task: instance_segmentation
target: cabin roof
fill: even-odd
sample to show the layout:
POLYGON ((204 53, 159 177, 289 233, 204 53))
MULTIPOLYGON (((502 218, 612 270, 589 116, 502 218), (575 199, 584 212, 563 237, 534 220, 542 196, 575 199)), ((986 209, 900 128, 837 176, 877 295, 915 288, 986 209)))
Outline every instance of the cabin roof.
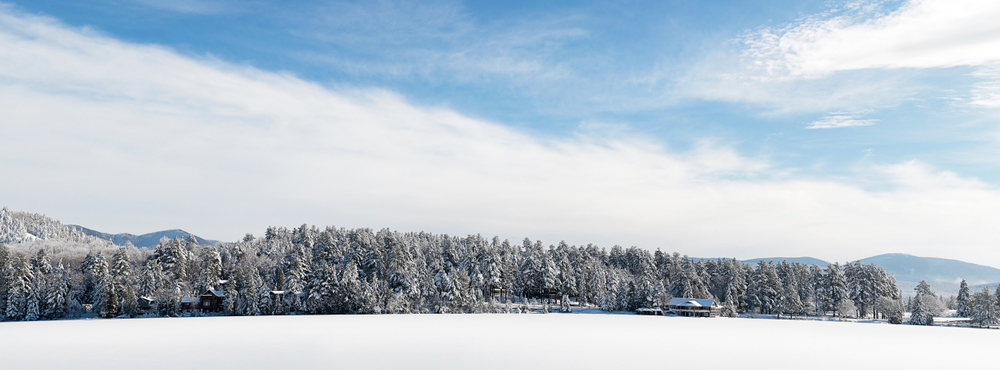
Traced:
POLYGON ((714 305, 714 299, 705 299, 683 298, 672 298, 669 303, 668 306, 691 307, 701 307, 708 306, 710 307, 714 305))
POLYGON ((213 295, 217 297, 223 297, 225 296, 225 292, 220 290, 207 290, 200 296, 213 295))

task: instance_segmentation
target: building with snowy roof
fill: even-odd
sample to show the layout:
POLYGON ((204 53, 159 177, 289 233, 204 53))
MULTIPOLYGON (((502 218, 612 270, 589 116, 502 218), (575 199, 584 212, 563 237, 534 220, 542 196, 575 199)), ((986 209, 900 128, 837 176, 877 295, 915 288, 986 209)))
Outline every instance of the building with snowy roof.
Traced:
POLYGON ((183 297, 181 300, 181 309, 185 311, 210 312, 219 312, 223 310, 223 302, 225 295, 224 291, 207 289, 200 295, 196 297, 183 297))
POLYGON ((672 298, 667 306, 671 313, 678 316, 701 317, 718 317, 721 313, 721 308, 714 299, 675 298, 672 298))

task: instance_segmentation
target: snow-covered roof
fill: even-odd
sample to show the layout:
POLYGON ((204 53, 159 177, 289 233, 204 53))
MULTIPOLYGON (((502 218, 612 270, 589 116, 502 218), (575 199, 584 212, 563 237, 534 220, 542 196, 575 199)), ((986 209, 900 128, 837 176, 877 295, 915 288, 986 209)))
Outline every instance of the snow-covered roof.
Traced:
POLYGON ((202 296, 211 294, 212 295, 219 297, 223 297, 225 296, 225 292, 220 290, 206 290, 206 292, 202 294, 202 296))
POLYGON ((196 297, 183 297, 181 300, 182 303, 189 303, 200 302, 200 298, 196 297))
POLYGON ((672 306, 691 307, 697 307, 712 306, 714 303, 714 299, 704 299, 682 298, 672 298, 668 305, 672 306))
POLYGON ((270 294, 275 295, 281 295, 285 293, 285 291, 281 290, 274 290, 270 291, 270 294))

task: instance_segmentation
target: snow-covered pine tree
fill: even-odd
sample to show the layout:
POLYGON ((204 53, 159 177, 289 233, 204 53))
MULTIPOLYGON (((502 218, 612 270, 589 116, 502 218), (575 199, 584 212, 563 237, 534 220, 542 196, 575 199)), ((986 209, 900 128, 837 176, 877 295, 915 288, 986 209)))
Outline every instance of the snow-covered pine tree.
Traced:
POLYGON ((287 255, 283 271, 284 273, 284 289, 290 291, 298 293, 303 291, 306 278, 309 272, 309 263, 310 259, 307 254, 307 249, 301 244, 297 244, 287 255))
POLYGON ((958 294, 956 298, 956 314, 960 317, 970 317, 970 300, 971 296, 970 291, 968 284, 964 278, 960 284, 960 288, 958 294))
POLYGON ((6 312, 8 294, 4 293, 9 291, 9 285, 8 280, 10 276, 10 271, 11 267, 10 260, 10 252, 5 244, 0 243, 0 316, 4 316, 6 312))
POLYGON ((892 298, 885 296, 879 297, 878 305, 878 309, 890 324, 902 324, 904 315, 903 303, 898 297, 892 298))
POLYGON ((69 282, 66 270, 61 263, 54 268, 49 284, 46 287, 45 298, 46 306, 42 316, 49 319, 56 319, 65 317, 67 310, 67 300, 69 292, 69 282))
POLYGON ((34 258, 32 258, 31 263, 32 267, 37 271, 43 274, 49 274, 52 272, 52 268, 50 259, 47 253, 44 248, 40 248, 34 258))
POLYGON ((306 310, 313 313, 335 313, 337 305, 336 299, 338 286, 336 267, 324 261, 320 260, 315 263, 311 272, 307 279, 306 290, 306 310))
POLYGON ((525 297, 535 296, 545 287, 538 284, 542 279, 542 268, 541 257, 532 245, 530 239, 525 238, 523 242, 523 255, 519 269, 518 280, 520 289, 520 294, 525 297))
POLYGON ((179 285, 184 290, 190 288, 188 284, 189 272, 189 261, 190 253, 179 238, 161 240, 160 244, 155 249, 151 259, 155 260, 160 266, 161 270, 165 273, 169 280, 170 286, 179 285))
POLYGON ((29 284, 28 292, 25 298, 25 309, 23 319, 26 321, 33 321, 38 320, 41 316, 41 308, 40 306, 42 297, 40 293, 42 287, 40 287, 37 280, 29 284))
POLYGON ((501 257, 498 242, 498 238, 495 237, 492 246, 484 252, 484 258, 480 270, 483 275, 483 285, 486 290, 486 294, 490 300, 495 299, 494 295, 494 291, 503 289, 503 276, 501 264, 501 257))
POLYGON ((837 262, 828 265, 824 277, 824 291, 826 294, 823 300, 824 310, 833 312, 838 315, 840 314, 839 310, 841 305, 841 301, 849 299, 849 294, 847 284, 847 279, 837 262))
POLYGON ((776 269, 779 279, 782 283, 783 288, 780 295, 779 302, 776 306, 778 313, 795 314, 800 314, 803 310, 803 305, 799 297, 799 285, 798 278, 792 265, 785 260, 777 264, 776 269))
POLYGON ((344 269, 340 284, 341 310, 346 313, 357 313, 359 308, 359 304, 363 293, 357 267, 353 262, 349 262, 344 269))
POLYGON ((562 255, 558 265, 558 274, 559 288, 557 289, 562 295, 571 296, 575 296, 578 294, 577 289, 576 273, 567 255, 562 255))
POLYGON ((10 265, 7 269, 5 279, 7 282, 7 295, 6 317, 10 320, 24 320, 28 307, 28 297, 31 293, 31 287, 33 279, 32 269, 22 255, 17 255, 10 258, 10 265))
POLYGON ((982 290, 974 294, 968 302, 968 313, 973 325, 980 327, 988 327, 1000 324, 1000 307, 998 307, 998 301, 997 297, 993 295, 986 286, 982 290))
POLYGON ((915 289, 917 294, 911 299, 911 314, 909 322, 914 325, 933 325, 933 318, 941 311, 940 302, 931 289, 929 284, 922 280, 915 289))
POLYGON ((98 276, 98 281, 97 290, 98 296, 95 302, 95 307, 100 317, 107 318, 111 318, 118 315, 119 307, 118 293, 114 279, 110 272, 105 271, 102 275, 98 276))
POLYGON ((111 280, 113 281, 115 294, 118 301, 116 305, 119 314, 125 314, 131 316, 137 313, 137 299, 133 275, 133 269, 125 247, 122 247, 113 255, 110 267, 111 280))
POLYGON ((199 290, 204 289, 214 289, 219 288, 218 283, 222 275, 222 260, 219 251, 214 247, 206 247, 201 250, 200 256, 201 264, 199 290))
POLYGON ((747 295, 752 297, 752 306, 757 312, 770 314, 775 312, 779 308, 784 291, 781 281, 777 274, 776 268, 772 262, 760 260, 757 265, 757 268, 751 278, 751 290, 747 295))
MULTIPOLYGON (((258 314, 265 315, 284 314, 292 310, 289 304, 282 302, 280 297, 272 300, 270 292, 272 290, 265 284, 261 284, 255 293, 258 309, 258 314)), ((297 298, 296 294, 292 292, 288 292, 284 295, 297 298)))

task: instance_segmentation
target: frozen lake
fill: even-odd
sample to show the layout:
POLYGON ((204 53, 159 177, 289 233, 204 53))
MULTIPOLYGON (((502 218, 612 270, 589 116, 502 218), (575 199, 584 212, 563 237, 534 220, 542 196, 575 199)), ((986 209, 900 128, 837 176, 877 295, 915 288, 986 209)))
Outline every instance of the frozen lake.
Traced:
POLYGON ((161 369, 202 368, 237 369, 543 369, 674 368, 680 366, 703 366, 748 369, 940 368, 994 363, 993 353, 1000 343, 1000 330, 837 322, 720 318, 714 319, 602 314, 536 314, 532 315, 389 315, 367 316, 286 316, 81 320, 0 323, 0 345, 2 369, 93 369, 126 368, 161 369))

